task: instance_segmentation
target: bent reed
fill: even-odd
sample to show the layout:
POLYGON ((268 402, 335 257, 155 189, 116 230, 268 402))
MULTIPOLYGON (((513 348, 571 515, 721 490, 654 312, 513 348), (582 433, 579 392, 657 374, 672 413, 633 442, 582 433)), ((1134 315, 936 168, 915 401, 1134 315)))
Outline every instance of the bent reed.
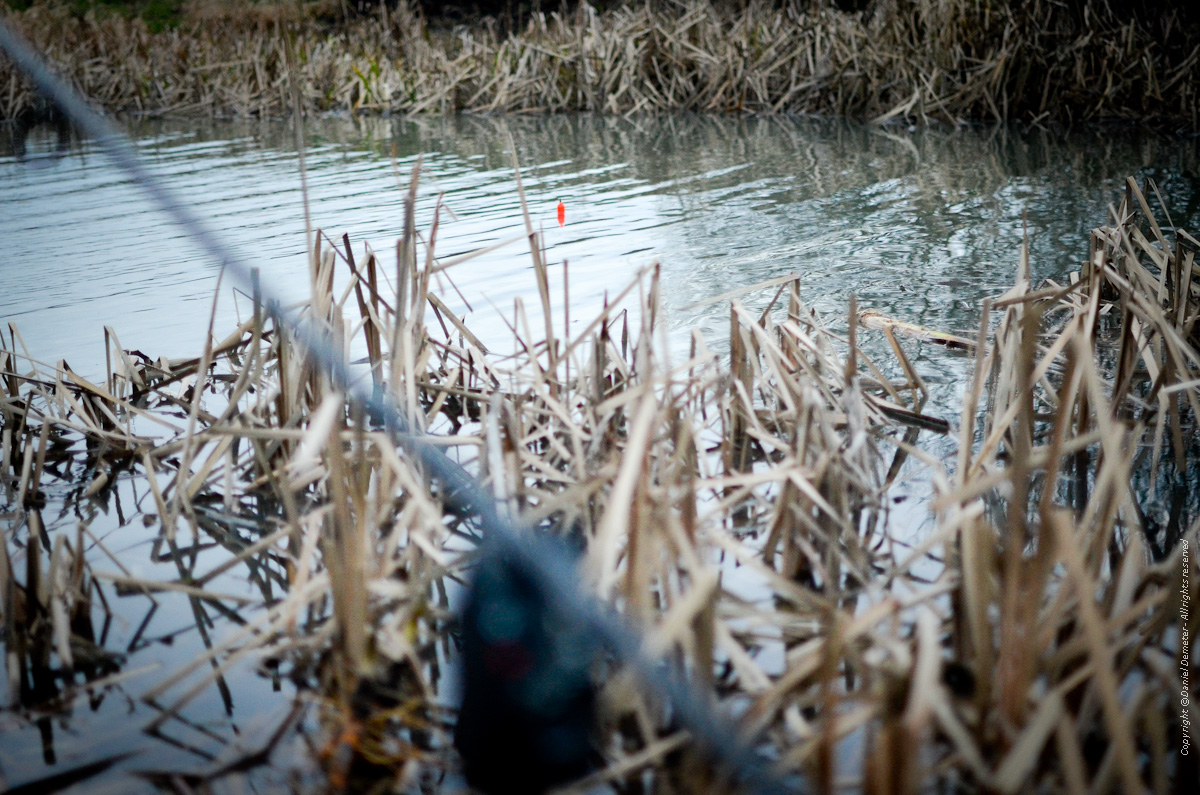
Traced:
MULTIPOLYGON (((816 792, 910 793, 956 787, 993 792, 1164 791, 1196 772, 1180 754, 1180 635, 1200 628, 1195 612, 1180 622, 1182 540, 1200 543, 1200 327, 1199 241, 1182 231, 1164 231, 1133 181, 1108 225, 1093 231, 1091 258, 1064 283, 1030 284, 1027 250, 1018 253, 1015 286, 984 306, 975 338, 942 336, 850 305, 849 335, 834 334, 808 309, 792 277, 753 286, 773 298, 763 312, 729 301, 729 355, 716 355, 695 331, 688 360, 670 366, 661 358, 658 272, 651 268, 572 337, 570 320, 550 310, 570 275, 552 264, 529 229, 537 306, 512 305, 510 355, 491 351, 432 287, 462 265, 435 257, 436 221, 425 236, 414 228, 415 177, 393 268, 376 251, 318 235, 307 312, 347 351, 355 340, 367 351, 358 376, 391 393, 417 426, 480 475, 501 505, 537 529, 575 539, 581 550, 581 586, 618 608, 645 633, 646 647, 680 668, 783 771, 816 792), (912 335, 974 358, 961 409, 926 406, 924 383, 904 348, 912 335), (897 524, 888 490, 912 466, 935 483, 934 526, 924 535, 897 524), (955 439, 958 454, 945 464, 922 451, 922 432, 955 439), (882 334, 896 359, 875 362, 858 343, 861 335, 882 334)), ((186 592, 198 619, 253 610, 196 661, 140 685, 140 700, 158 710, 147 731, 186 717, 189 703, 253 655, 267 677, 289 671, 317 720, 300 721, 333 788, 360 792, 381 781, 431 782, 456 765, 449 740, 455 718, 442 693, 461 591, 475 560, 471 524, 447 509, 412 459, 256 304, 241 326, 191 360, 155 360, 105 335, 110 364, 103 384, 29 360, 12 325, 0 353, 4 501, 9 507, 0 571, 10 682, 64 682, 60 704, 120 681, 120 659, 98 648, 90 623, 116 600, 186 592), (47 500, 107 503, 120 477, 144 481, 153 551, 178 565, 177 579, 137 579, 81 522, 48 535, 42 516, 47 500), (242 570, 255 586, 233 594, 214 589, 221 577, 242 570), (66 489, 52 483, 80 471, 66 489)), ((571 791, 612 783, 622 791, 727 791, 665 709, 622 670, 608 670, 599 689, 602 766, 571 791)), ((201 774, 161 773, 198 789, 271 757, 270 749, 201 774)))
MULTIPOLYGON (((199 0, 186 5, 179 27, 151 32, 145 23, 93 8, 82 15, 52 2, 20 11, 0 10, 88 96, 112 112, 281 116, 298 104, 307 111, 432 113, 585 111, 617 114, 667 110, 812 114, 887 120, 1067 122, 1119 119, 1200 130, 1196 93, 1200 80, 1200 20, 1188 4, 1144 2, 1133 10, 1104 1, 876 0, 863 12, 847 13, 821 0, 732 3, 685 0, 619 3, 600 11, 582 1, 569 10, 529 14, 523 26, 508 34, 487 18, 467 26, 427 20, 406 3, 363 16, 342 16, 337 2, 254 4, 199 0)), ((36 98, 10 64, 0 60, 0 117, 11 119, 40 109, 36 98)))

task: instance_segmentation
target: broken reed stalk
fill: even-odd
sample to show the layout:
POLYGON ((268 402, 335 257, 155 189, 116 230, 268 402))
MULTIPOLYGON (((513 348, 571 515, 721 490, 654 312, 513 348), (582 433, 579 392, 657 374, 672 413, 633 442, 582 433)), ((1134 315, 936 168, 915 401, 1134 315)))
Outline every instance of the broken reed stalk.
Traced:
MULTIPOLYGON (((428 22, 402 2, 383 21, 374 14, 346 20, 336 4, 261 4, 209 2, 193 5, 180 26, 153 33, 142 23, 94 8, 81 16, 66 5, 36 4, 24 12, 3 12, 90 97, 109 110, 156 114, 283 115, 293 110, 292 86, 303 109, 314 111, 437 113, 467 111, 636 113, 671 109, 708 112, 803 113, 887 120, 1003 120, 1075 122, 1100 118, 1155 119, 1198 129, 1200 62, 1195 53, 1196 16, 1180 4, 1155 13, 1102 3, 1068 4, 1039 0, 1021 3, 921 2, 874 3, 866 13, 846 13, 825 2, 716 3, 688 0, 681 2, 628 2, 600 11, 582 2, 571 12, 530 13, 526 26, 507 34, 481 20, 467 27, 428 22), (289 46, 297 77, 288 79, 289 46)), ((37 98, 7 63, 0 63, 0 119, 43 109, 37 98)))
MULTIPOLYGON (((1197 341, 1194 328, 1178 320, 1200 312, 1200 293, 1190 284, 1193 239, 1181 230, 1173 243, 1160 231, 1143 193, 1131 180, 1110 225, 1093 232, 1092 258, 1066 288, 1053 283, 1031 291, 1023 258, 1017 285, 994 303, 1004 311, 979 373, 986 373, 988 402, 977 450, 938 500, 947 559, 962 566, 953 598, 960 611, 951 637, 958 659, 978 661, 971 725, 942 725, 964 759, 1003 758, 990 781, 999 791, 1021 792, 1035 780, 1069 791, 1081 787, 1142 791, 1194 775, 1185 756, 1140 754, 1139 747, 1178 748, 1180 725, 1170 719, 1180 684, 1178 664, 1180 632, 1194 632, 1195 616, 1180 618, 1180 602, 1161 582, 1178 582, 1183 538, 1194 544, 1200 519, 1197 490, 1186 471, 1197 455, 1197 341), (1039 769, 1046 752, 1063 759, 1060 773, 1039 769), (1164 481, 1183 486, 1164 494, 1153 489, 1164 481), (1175 449, 1165 456, 1159 445, 1165 437, 1175 449)), ((974 414, 975 397, 966 401, 965 421, 974 414)))
MULTIPOLYGON (((976 373, 963 403, 956 471, 945 472, 914 446, 920 430, 953 430, 900 393, 921 383, 897 336, 922 331, 861 311, 859 335, 882 329, 908 382, 894 386, 867 353, 826 330, 793 282, 771 283, 776 298, 764 312, 730 302, 730 358, 715 355, 697 335, 688 361, 670 367, 655 344, 659 281, 646 273, 632 315, 615 300, 573 339, 515 309, 509 355, 489 350, 429 287, 439 260, 408 225, 397 249, 400 296, 380 295, 375 252, 321 237, 309 316, 345 352, 359 336, 368 356, 357 376, 389 391, 525 525, 568 538, 581 549, 588 586, 623 607, 645 629, 645 643, 709 690, 715 710, 737 709, 742 727, 789 772, 831 787, 851 772, 836 765, 845 743, 862 748, 859 785, 865 792, 914 792, 947 781, 998 791, 1144 790, 1189 774, 1178 746, 1180 540, 1197 543, 1200 379, 1200 292, 1192 237, 1157 226, 1144 192, 1131 182, 1109 225, 1094 231, 1091 260, 1065 284, 1030 285, 1024 252, 1014 288, 989 304, 975 348, 976 373), (936 528, 922 540, 889 523, 882 504, 904 454, 925 462, 938 489, 936 528)), ((259 572, 263 609, 243 628, 213 642, 210 654, 153 685, 142 697, 162 710, 153 725, 183 718, 191 701, 248 654, 287 662, 320 684, 322 762, 335 785, 362 786, 370 771, 453 765, 443 750, 454 718, 439 692, 459 580, 471 569, 474 526, 448 510, 417 460, 397 450, 387 432, 256 306, 251 318, 200 358, 170 361, 117 350, 101 385, 28 359, 13 328, 0 349, 6 503, 15 507, 0 560, 10 692, 36 703, 45 681, 87 668, 98 682, 118 665, 88 638, 89 594, 130 598, 153 589, 180 589, 197 604, 239 604, 207 585, 233 569, 259 572), (112 573, 84 536, 43 533, 38 506, 42 500, 104 500, 120 477, 145 477, 159 506, 156 547, 208 539, 228 550, 224 562, 179 555, 177 580, 150 582, 112 573), (47 483, 78 478, 66 464, 82 456, 89 488, 61 497, 47 483), (174 528, 169 508, 185 488, 192 508, 174 528), (103 441, 80 453, 58 440, 103 441), (195 428, 171 420, 170 412, 196 417, 195 428)), ((660 705, 618 670, 599 687, 606 766, 585 781, 633 782, 648 771, 666 783, 721 786, 665 719, 660 705)), ((554 270, 534 272, 545 320, 554 270)))

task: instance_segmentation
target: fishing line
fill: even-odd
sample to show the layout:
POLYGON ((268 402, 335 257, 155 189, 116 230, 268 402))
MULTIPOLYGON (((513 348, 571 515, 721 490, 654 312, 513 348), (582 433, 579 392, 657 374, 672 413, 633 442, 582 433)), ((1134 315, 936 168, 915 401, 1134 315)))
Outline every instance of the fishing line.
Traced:
MULTIPOLYGON (((328 369, 335 383, 346 390, 348 397, 383 417, 392 438, 425 466, 429 475, 443 487, 441 496, 451 511, 462 516, 474 516, 485 533, 481 546, 515 564, 542 588, 558 597, 555 608, 587 629, 618 660, 627 665, 668 704, 678 725, 690 732, 695 742, 745 789, 765 793, 784 793, 796 791, 740 737, 733 723, 709 707, 709 699, 686 682, 671 666, 649 659, 642 651, 641 637, 609 609, 579 590, 574 564, 561 549, 530 532, 520 533, 500 514, 494 500, 477 479, 437 447, 411 431, 410 423, 388 393, 374 394, 353 380, 345 358, 316 322, 284 309, 278 294, 259 279, 257 287, 265 309, 279 327, 289 327, 310 356, 328 369)), ((233 249, 225 245, 172 190, 142 163, 133 146, 115 125, 96 112, 81 95, 53 73, 42 57, 4 20, 0 19, 0 49, 78 128, 102 147, 111 160, 247 291, 255 290, 255 272, 233 249)))

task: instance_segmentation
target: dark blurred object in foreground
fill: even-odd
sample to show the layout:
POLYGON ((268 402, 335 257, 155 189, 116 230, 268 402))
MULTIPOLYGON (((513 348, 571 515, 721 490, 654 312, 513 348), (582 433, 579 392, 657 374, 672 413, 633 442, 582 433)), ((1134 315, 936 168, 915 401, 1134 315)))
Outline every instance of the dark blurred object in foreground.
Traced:
POLYGON ((483 549, 462 621, 464 693, 455 738, 470 786, 486 793, 533 793, 570 781, 588 772, 597 758, 593 742, 595 730, 595 691, 591 671, 600 654, 598 645, 558 610, 554 599, 529 572, 498 550, 483 549))

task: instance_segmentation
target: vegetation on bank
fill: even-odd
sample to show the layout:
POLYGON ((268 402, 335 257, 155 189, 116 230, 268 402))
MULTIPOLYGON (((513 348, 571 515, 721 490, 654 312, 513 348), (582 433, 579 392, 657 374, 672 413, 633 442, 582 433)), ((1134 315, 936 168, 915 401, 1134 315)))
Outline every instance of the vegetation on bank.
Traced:
MULTIPOLYGON (((601 9, 585 3, 460 3, 455 9, 508 8, 499 16, 432 15, 414 3, 293 2, 244 4, 225 0, 33 3, 9 0, 6 15, 93 99, 113 111, 167 114, 285 115, 298 103, 310 111, 443 113, 461 111, 625 113, 674 109, 713 112, 804 113, 872 119, 1063 121, 1122 119, 1200 130, 1196 98, 1200 75, 1200 14, 1190 4, 1033 0, 875 0, 867 4, 790 0, 661 0, 605 3, 601 9)), ((38 110, 39 102, 10 64, 0 62, 0 115, 7 119, 38 110)))
MULTIPOLYGON (((61 6, 79 17, 90 12, 102 15, 120 15, 126 18, 137 18, 143 21, 150 30, 156 32, 168 27, 175 26, 184 21, 184 10, 185 0, 62 0, 61 6)), ((3 0, 12 10, 25 11, 37 4, 36 0, 3 0)))

